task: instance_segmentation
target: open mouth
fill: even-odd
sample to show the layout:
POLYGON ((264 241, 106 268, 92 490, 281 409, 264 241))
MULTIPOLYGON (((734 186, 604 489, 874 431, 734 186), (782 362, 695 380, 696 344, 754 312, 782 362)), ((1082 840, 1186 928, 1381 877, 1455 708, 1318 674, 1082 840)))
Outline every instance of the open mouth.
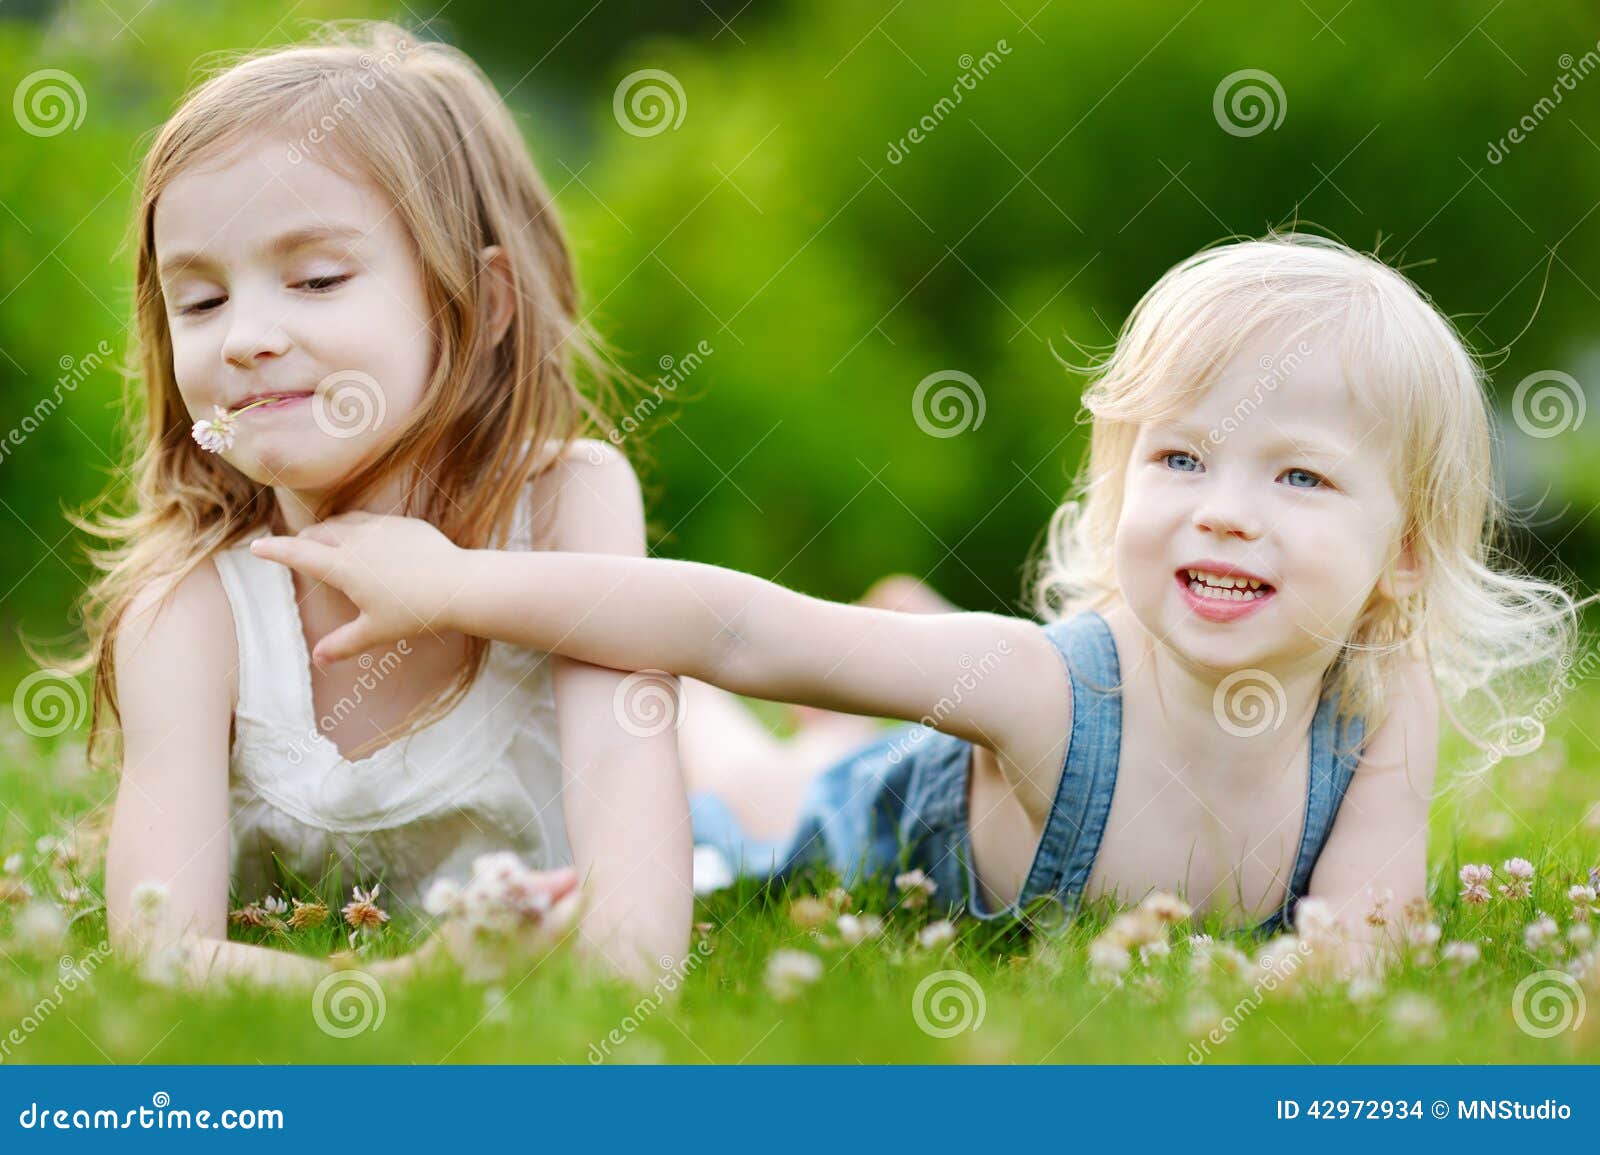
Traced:
POLYGON ((1275 588, 1269 583, 1250 578, 1217 574, 1195 569, 1181 569, 1176 572, 1177 579, 1194 597, 1225 604, 1232 603, 1247 603, 1266 599, 1275 592, 1275 588))

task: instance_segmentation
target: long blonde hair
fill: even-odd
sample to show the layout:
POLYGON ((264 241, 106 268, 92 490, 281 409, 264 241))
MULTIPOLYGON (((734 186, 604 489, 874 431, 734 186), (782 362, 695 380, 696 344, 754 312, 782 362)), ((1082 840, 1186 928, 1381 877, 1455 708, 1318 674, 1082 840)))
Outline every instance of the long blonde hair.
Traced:
POLYGON ((1391 477, 1403 507, 1399 544, 1409 541, 1426 570, 1422 588, 1399 601, 1373 591, 1324 680, 1324 694, 1338 694, 1340 717, 1383 718, 1387 688, 1409 649, 1427 657, 1449 716, 1468 739, 1497 758, 1537 748, 1575 644, 1580 603, 1561 585, 1514 573, 1502 564, 1500 535, 1507 515, 1492 474, 1490 417, 1482 367, 1454 326, 1407 277, 1378 259, 1316 234, 1287 233, 1211 246, 1170 268, 1133 307, 1108 358, 1082 369, 1095 376, 1082 398, 1092 421, 1090 450, 1070 497, 1055 512, 1033 572, 1033 608, 1048 620, 1120 602, 1113 545, 1123 506, 1125 469, 1141 422, 1164 419, 1197 399, 1241 346, 1270 328, 1288 347, 1299 334, 1334 334, 1351 387, 1388 420, 1402 450, 1391 477), (1488 714, 1478 723, 1463 720, 1451 704, 1477 693, 1488 714), (1518 691, 1538 700, 1534 706, 1514 704, 1518 691))
MULTIPOLYGON (((136 248, 135 338, 129 375, 126 487, 115 486, 93 504, 131 499, 131 512, 72 522, 115 547, 86 551, 101 574, 81 598, 89 650, 66 666, 73 673, 95 668, 89 751, 92 762, 108 708, 119 725, 113 660, 115 634, 135 594, 153 584, 166 595, 197 566, 275 517, 275 493, 196 445, 175 376, 152 229, 156 202, 178 172, 269 125, 328 163, 330 148, 388 196, 416 248, 437 338, 436 357, 422 401, 384 449, 329 492, 315 516, 332 516, 397 473, 409 475, 405 511, 429 521, 460 546, 477 549, 504 540, 522 489, 592 425, 601 427, 600 408, 579 389, 578 370, 608 390, 622 378, 580 316, 574 268, 551 198, 499 93, 469 57, 449 45, 419 40, 391 23, 337 22, 324 25, 309 43, 232 58, 195 89, 157 133, 143 162, 132 242, 136 248), (491 333, 481 249, 494 244, 506 251, 514 284, 514 316, 498 344, 491 333)), ((488 652, 485 639, 469 638, 466 664, 448 694, 416 727, 448 711, 472 685, 488 652)))

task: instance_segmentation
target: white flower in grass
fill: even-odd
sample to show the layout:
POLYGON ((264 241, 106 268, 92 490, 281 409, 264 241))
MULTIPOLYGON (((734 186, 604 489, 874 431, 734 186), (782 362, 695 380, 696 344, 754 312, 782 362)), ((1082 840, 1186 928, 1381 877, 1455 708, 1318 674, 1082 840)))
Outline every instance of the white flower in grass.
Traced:
POLYGON ((1524 943, 1528 950, 1537 951, 1546 947, 1559 936, 1559 928, 1554 919, 1540 911, 1538 916, 1524 927, 1524 943))
POLYGON ((1151 964, 1153 960, 1167 958, 1171 951, 1170 944, 1165 941, 1141 944, 1138 949, 1141 963, 1147 966, 1151 964))
POLYGON ((1481 951, 1476 943, 1461 941, 1453 941, 1443 945, 1440 953, 1442 960, 1457 968, 1463 968, 1477 963, 1481 957, 1481 951))
POLYGON ((269 895, 262 899, 261 905, 265 912, 274 916, 283 916, 289 913, 289 905, 282 897, 269 895))
POLYGON ((4 873, 12 875, 20 874, 24 861, 23 855, 19 853, 13 853, 5 858, 3 866, 4 873))
POLYGON ((1175 895, 1162 891, 1155 891, 1145 897, 1139 904, 1137 909, 1146 913, 1160 923, 1169 925, 1188 919, 1192 912, 1191 906, 1175 895))
POLYGON ((1580 923, 1572 926, 1568 929, 1566 937, 1576 948, 1581 949, 1587 948, 1594 942, 1595 933, 1592 927, 1586 923, 1580 923))
POLYGON ((23 948, 37 954, 46 954, 59 948, 65 940, 68 927, 67 921, 61 910, 53 902, 35 901, 27 904, 13 919, 12 932, 15 939, 23 948))
POLYGON ((1131 964, 1129 950, 1124 946, 1101 935, 1090 942, 1088 949, 1088 956, 1091 972, 1102 974, 1119 975, 1126 971, 1131 964))
POLYGON ((1509 900, 1527 899, 1531 894, 1531 884, 1534 874, 1534 867, 1528 860, 1521 858, 1512 858, 1503 863, 1502 868, 1512 881, 1503 885, 1499 888, 1503 897, 1509 900))
POLYGON ((1214 1001, 1207 998, 1195 1000, 1185 1011, 1183 1022, 1186 1035, 1193 1037, 1200 1037, 1215 1029, 1220 1029, 1223 1024, 1223 1013, 1214 1001))
POLYGON ((937 920, 922 928, 917 935, 917 943, 925 949, 933 949, 953 941, 956 936, 956 928, 949 920, 937 920))
POLYGON ((1149 943, 1166 941, 1166 922, 1150 908, 1140 907, 1116 915, 1100 936, 1124 948, 1131 948, 1149 943))
POLYGON ((1400 992, 1390 999, 1385 1010, 1385 1018, 1392 1033, 1406 1037, 1437 1037, 1443 1030, 1443 1020, 1437 1003, 1429 997, 1415 992, 1400 992))
POLYGON ((1567 896, 1573 907, 1573 918, 1580 921, 1586 921, 1591 914, 1600 913, 1600 906, 1596 906, 1597 898, 1596 887, 1580 884, 1569 887, 1567 896))
POLYGON ((352 927, 351 942, 353 947, 357 934, 369 934, 376 931, 391 916, 376 905, 381 886, 375 884, 368 890, 353 888, 353 900, 342 908, 342 914, 346 923, 352 927))
POLYGON ((842 940, 848 945, 854 946, 866 940, 880 937, 882 933, 882 918, 873 914, 840 914, 836 921, 836 927, 842 940))
POLYGON ((1346 995, 1352 1002, 1369 1003, 1384 993, 1383 983, 1372 975, 1363 973, 1349 979, 1346 988, 1346 995))
POLYGON ((894 886, 902 894, 902 905, 909 909, 918 909, 925 905, 928 899, 936 890, 936 883, 919 868, 897 875, 894 879, 894 886))
POLYGON ((456 910, 461 898, 461 889, 455 881, 447 878, 437 878, 430 885, 423 899, 423 906, 426 913, 436 917, 446 916, 456 910))
POLYGON ((1464 887, 1460 896, 1463 902, 1474 905, 1486 904, 1490 898, 1489 885, 1493 877, 1493 868, 1488 864, 1470 864, 1460 867, 1459 878, 1464 887))
POLYGON ((769 957, 765 972, 765 984, 774 998, 784 1001, 792 999, 823 976, 823 964, 818 957, 806 952, 780 948, 769 957))

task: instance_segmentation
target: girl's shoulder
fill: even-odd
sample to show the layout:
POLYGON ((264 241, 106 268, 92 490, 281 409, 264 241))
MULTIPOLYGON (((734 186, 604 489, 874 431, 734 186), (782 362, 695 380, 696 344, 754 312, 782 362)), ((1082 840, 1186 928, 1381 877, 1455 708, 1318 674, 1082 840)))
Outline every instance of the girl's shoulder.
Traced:
POLYGON ((112 654, 119 685, 127 685, 127 679, 155 678, 155 685, 167 684, 162 673, 181 666, 225 687, 230 702, 238 699, 238 650, 233 611, 214 558, 205 557, 180 577, 167 576, 149 581, 134 592, 117 628, 112 654))
POLYGON ((587 552, 643 553, 644 543, 643 501, 638 478, 626 455, 607 441, 585 438, 569 442, 564 449, 556 442, 548 442, 537 473, 530 483, 530 530, 527 541, 531 548, 587 552))

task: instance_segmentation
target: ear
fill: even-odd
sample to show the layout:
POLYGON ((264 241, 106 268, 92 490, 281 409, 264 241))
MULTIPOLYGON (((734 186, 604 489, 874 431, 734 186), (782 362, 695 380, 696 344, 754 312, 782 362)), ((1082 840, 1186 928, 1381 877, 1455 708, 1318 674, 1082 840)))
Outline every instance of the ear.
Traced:
POLYGON ((486 278, 484 297, 491 342, 496 345, 503 339, 514 314, 515 296, 515 285, 509 260, 503 248, 492 244, 480 250, 479 255, 483 273, 486 278))
POLYGON ((1413 538, 1408 537, 1394 563, 1379 579, 1378 588, 1380 593, 1391 600, 1397 601, 1417 591, 1422 585, 1426 577, 1426 569, 1413 538))

